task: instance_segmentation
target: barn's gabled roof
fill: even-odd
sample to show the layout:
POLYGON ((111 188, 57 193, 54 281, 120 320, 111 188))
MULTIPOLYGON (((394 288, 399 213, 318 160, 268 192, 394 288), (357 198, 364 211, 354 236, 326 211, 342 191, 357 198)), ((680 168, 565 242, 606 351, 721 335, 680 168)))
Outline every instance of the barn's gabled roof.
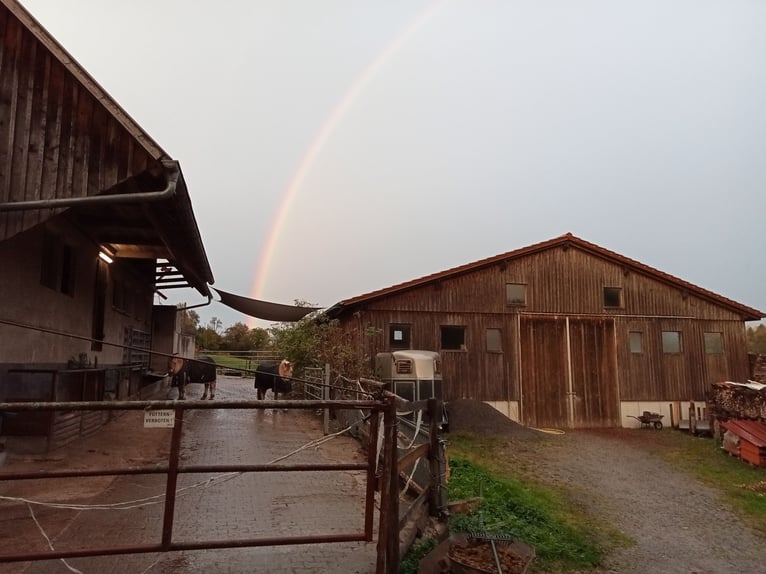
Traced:
POLYGON ((580 249, 595 256, 620 265, 635 272, 640 273, 669 285, 677 287, 708 301, 731 310, 741 315, 745 321, 760 320, 766 316, 763 312, 741 304, 632 259, 584 240, 570 233, 555 238, 446 270, 338 302, 326 311, 329 316, 336 317, 365 304, 396 294, 451 278, 550 249, 568 246, 580 249))
MULTIPOLYGON (((116 257, 164 259, 163 277, 169 273, 177 280, 171 287, 192 287, 209 298, 213 277, 180 167, 117 103, 75 60, 17 0, 0 0, 0 94, 0 116, 8 120, 0 122, 0 242, 60 215, 69 218, 96 243, 107 246, 116 257)), ((169 286, 161 283, 159 270, 155 287, 159 290, 169 286)))

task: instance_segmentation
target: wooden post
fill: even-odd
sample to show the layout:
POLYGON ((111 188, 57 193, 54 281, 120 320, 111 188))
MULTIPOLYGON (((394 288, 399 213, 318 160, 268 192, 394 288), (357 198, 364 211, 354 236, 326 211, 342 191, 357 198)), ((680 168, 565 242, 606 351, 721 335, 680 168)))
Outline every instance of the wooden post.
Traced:
POLYGON ((399 465, 397 460, 396 445, 396 404, 391 396, 385 398, 386 405, 383 410, 383 461, 381 465, 380 482, 380 520, 378 528, 378 553, 375 574, 394 574, 396 570, 392 570, 393 554, 391 539, 396 537, 396 553, 399 554, 399 494, 398 483, 399 465), (393 502, 392 492, 394 492, 397 504, 393 502), (392 529, 392 513, 394 517, 392 529), (392 484, 396 486, 395 492, 392 484))
POLYGON ((694 402, 690 402, 689 411, 689 429, 691 434, 696 434, 696 417, 695 406, 694 402))
POLYGON ((429 512, 431 516, 437 516, 440 509, 440 495, 442 491, 442 487, 440 479, 441 470, 442 466, 441 461, 441 451, 439 441, 440 403, 436 398, 428 398, 429 436, 430 443, 429 454, 430 483, 429 490, 429 512))
POLYGON ((386 440, 391 444, 388 471, 389 469, 389 503, 388 516, 389 522, 388 529, 388 550, 386 560, 386 574, 398 574, 400 565, 399 544, 399 473, 397 439, 398 435, 398 422, 396 414, 396 405, 394 397, 388 397, 386 412, 389 418, 390 423, 387 427, 386 440))
MULTIPOLYGON (((322 388, 322 396, 324 400, 330 400, 330 363, 325 364, 324 381, 324 385, 322 388)), ((329 408, 325 407, 323 411, 323 429, 324 435, 329 435, 329 408)))

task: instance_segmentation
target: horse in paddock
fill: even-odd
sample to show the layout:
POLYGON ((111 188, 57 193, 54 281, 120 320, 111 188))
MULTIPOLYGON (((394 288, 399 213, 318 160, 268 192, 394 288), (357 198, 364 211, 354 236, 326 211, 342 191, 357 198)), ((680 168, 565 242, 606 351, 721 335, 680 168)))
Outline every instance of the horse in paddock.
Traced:
POLYGON ((200 383, 204 384, 204 391, 201 397, 202 400, 215 398, 216 384, 216 376, 217 368, 214 360, 211 356, 203 355, 196 359, 183 358, 176 353, 169 361, 169 374, 172 376, 171 385, 179 388, 179 400, 185 400, 185 386, 190 383, 200 383))
POLYGON ((293 370, 291 362, 285 359, 278 363, 267 363, 259 364, 255 371, 255 375, 254 386, 257 392, 257 400, 263 400, 267 390, 272 389, 275 400, 281 392, 283 394, 289 393, 292 389, 290 379, 293 375, 293 370))

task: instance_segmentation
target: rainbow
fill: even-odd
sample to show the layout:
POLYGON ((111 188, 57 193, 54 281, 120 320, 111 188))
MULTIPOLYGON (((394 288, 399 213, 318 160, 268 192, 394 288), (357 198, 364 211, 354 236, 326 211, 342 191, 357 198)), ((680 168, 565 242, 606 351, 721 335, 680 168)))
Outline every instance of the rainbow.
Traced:
POLYGON ((299 191, 325 145, 349 109, 388 60, 406 44, 414 34, 422 28, 444 2, 444 0, 439 0, 431 3, 421 10, 381 53, 357 76, 322 125, 316 136, 311 142, 302 158, 281 199, 259 258, 259 264, 254 275, 251 296, 257 299, 261 297, 274 256, 282 227, 299 191))

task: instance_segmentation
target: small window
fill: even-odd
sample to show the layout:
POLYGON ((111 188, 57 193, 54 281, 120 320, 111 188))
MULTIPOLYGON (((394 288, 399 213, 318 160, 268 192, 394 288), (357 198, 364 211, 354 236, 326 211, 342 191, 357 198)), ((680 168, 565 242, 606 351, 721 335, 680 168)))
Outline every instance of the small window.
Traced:
POLYGON ((496 328, 488 328, 486 331, 486 348, 487 352, 492 353, 498 353, 502 352, 502 345, 501 330, 496 328))
POLYGON ((704 332, 704 346, 706 354, 723 354, 723 340, 722 333, 718 332, 704 332))
POLYGON ((618 287, 604 287, 604 307, 613 308, 622 308, 622 289, 618 287))
POLYGON ((465 326, 441 326, 441 350, 465 350, 465 326))
POLYGON ((410 349, 410 334, 411 332, 410 325, 392 324, 389 328, 389 347, 393 349, 410 349))
POLYGON ((642 332, 629 332, 629 344, 630 352, 638 354, 643 353, 643 336, 642 332))
POLYGON ((526 284, 508 283, 506 286, 506 301, 508 305, 526 305, 526 284))
POLYGON ((670 354, 678 354, 682 352, 681 339, 681 333, 677 331, 662 331, 662 343, 663 353, 670 354))

